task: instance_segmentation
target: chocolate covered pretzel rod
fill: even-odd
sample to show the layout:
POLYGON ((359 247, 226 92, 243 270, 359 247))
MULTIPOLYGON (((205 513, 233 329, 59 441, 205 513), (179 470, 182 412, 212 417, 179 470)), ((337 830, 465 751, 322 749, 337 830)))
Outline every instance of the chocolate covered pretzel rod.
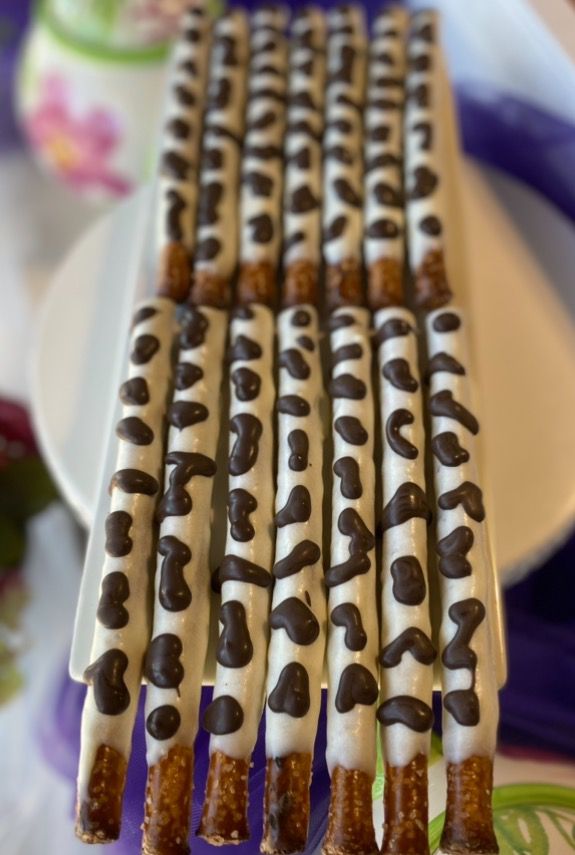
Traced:
POLYGON ((405 10, 390 8, 376 18, 370 52, 366 142, 365 201, 365 257, 369 275, 368 298, 374 309, 379 372, 382 444, 383 519, 381 653, 382 703, 378 710, 385 763, 384 828, 383 855, 428 854, 428 810, 427 763, 432 720, 431 701, 435 650, 432 646, 427 581, 427 526, 429 518, 426 496, 424 452, 425 448, 415 317, 402 307, 404 240, 402 161, 403 149, 403 110, 405 75, 405 37, 408 19, 405 10))
POLYGON ((106 551, 102 571, 102 582, 91 654, 91 664, 84 675, 89 685, 83 712, 77 795, 76 833, 84 842, 99 843, 116 839, 120 831, 123 792, 142 674, 142 664, 150 632, 148 607, 149 567, 153 545, 153 518, 159 489, 164 443, 164 416, 171 375, 171 350, 175 327, 175 302, 185 298, 189 289, 188 254, 192 248, 194 196, 185 183, 193 171, 202 111, 202 97, 205 56, 198 44, 207 42, 209 27, 206 17, 200 8, 191 8, 184 17, 182 35, 175 48, 174 75, 168 94, 168 121, 160 158, 159 201, 157 250, 163 249, 156 287, 160 297, 145 301, 135 312, 131 336, 129 375, 121 387, 122 417, 115 428, 119 440, 116 470, 110 484, 110 512, 106 520, 106 551))
MULTIPOLYGON (((193 766, 193 745, 197 730, 198 709, 209 630, 210 594, 209 552, 211 528, 211 501, 220 418, 220 393, 227 326, 227 310, 205 304, 188 310, 183 319, 173 399, 167 413, 170 427, 165 465, 165 491, 157 512, 160 521, 152 639, 147 653, 146 734, 149 771, 145 807, 143 850, 147 855, 173 855, 187 853, 193 766)), ((206 134, 199 197, 199 224, 209 223, 213 239, 226 243, 225 218, 220 215, 220 204, 233 208, 238 196, 237 175, 224 164, 231 148, 239 145, 231 136, 242 127, 245 77, 226 61, 231 52, 240 64, 245 62, 246 19, 239 13, 217 21, 211 62, 206 124, 211 125, 216 116, 221 135, 206 134), (214 91, 228 90, 228 98, 214 97, 214 91)), ((231 295, 231 282, 225 288, 225 269, 221 269, 217 279, 217 306, 231 295)), ((214 291, 194 288, 191 299, 207 302, 214 291)), ((206 273, 201 284, 210 285, 206 273)))
MULTIPOLYGON (((463 311, 450 303, 449 308, 432 312, 426 320, 429 390, 428 411, 431 422, 431 445, 436 503, 436 524, 438 565, 442 610, 440 637, 443 697, 443 749, 447 764, 448 792, 445 824, 440 845, 443 853, 495 853, 499 850, 494 833, 491 807, 493 764, 498 719, 497 652, 493 647, 490 607, 493 601, 491 588, 492 568, 482 495, 478 475, 478 422, 473 412, 473 390, 466 344, 467 329, 463 311)), ((411 65, 420 68, 419 79, 433 105, 439 102, 440 79, 438 74, 437 19, 428 11, 412 17, 409 49, 411 65)), ((431 277, 427 280, 425 305, 441 305, 447 296, 441 280, 431 277)), ((429 200, 426 216, 434 223, 433 231, 440 236, 445 226, 443 208, 434 206, 435 196, 429 200)), ((420 227, 420 212, 409 205, 410 235, 420 227)), ((410 262, 414 275, 420 263, 416 242, 410 245, 410 262)), ((435 139, 435 113, 430 118, 429 134, 435 139)))
POLYGON ((374 413, 371 380, 370 312, 361 306, 365 301, 361 260, 362 218, 362 116, 366 59, 365 29, 362 12, 358 7, 342 6, 329 13, 328 66, 324 180, 325 185, 324 254, 328 267, 328 299, 331 306, 340 306, 329 316, 332 371, 329 391, 333 407, 333 465, 331 565, 324 578, 328 591, 328 685, 327 762, 331 777, 331 793, 327 834, 322 847, 325 855, 377 852, 372 816, 371 786, 375 773, 375 704, 378 696, 377 669, 378 632, 374 538, 374 413))
POLYGON ((439 73, 437 58, 438 47, 437 16, 435 12, 424 11, 412 16, 408 44, 408 70, 405 124, 406 167, 406 200, 410 261, 415 289, 415 305, 428 311, 449 302, 451 295, 445 264, 445 244, 443 234, 445 226, 445 179, 441 151, 442 122, 440 117, 441 103, 441 90, 437 80, 439 73))
POLYGON ((199 834, 213 844, 238 843, 250 836, 247 821, 248 771, 262 710, 265 679, 273 540, 273 411, 275 394, 273 371, 275 281, 278 260, 282 183, 282 141, 284 128, 287 51, 284 35, 286 15, 283 9, 266 6, 252 15, 250 76, 242 173, 240 273, 238 287, 238 306, 231 324, 230 341, 231 398, 228 514, 229 522, 225 556, 219 571, 222 592, 216 676, 213 700, 206 710, 203 725, 210 733, 210 764, 199 834))
POLYGON ((440 637, 443 693, 443 749, 447 764, 448 787, 446 817, 440 846, 443 853, 497 853, 498 848, 494 832, 491 806, 493 765, 498 719, 498 690, 489 609, 492 600, 489 587, 491 557, 478 466, 477 436, 479 424, 473 412, 473 388, 466 342, 467 322, 464 312, 450 304, 449 309, 432 312, 426 320, 428 355, 429 399, 436 507, 437 550, 442 609, 440 637))
POLYGON ((162 141, 156 203, 156 256, 159 262, 159 293, 185 300, 190 287, 191 264, 195 248, 198 183, 198 163, 202 130, 202 117, 206 84, 211 25, 209 16, 198 6, 191 6, 182 16, 181 34, 174 47, 171 66, 171 78, 166 100, 165 123, 162 141))
POLYGON ((309 791, 314 744, 321 697, 321 683, 325 644, 325 598, 321 557, 323 484, 322 479, 323 425, 320 410, 322 386, 317 307, 321 217, 321 138, 323 123, 325 17, 318 9, 303 9, 293 22, 290 60, 288 121, 285 145, 286 165, 284 201, 284 259, 286 270, 282 299, 284 307, 278 318, 279 354, 279 396, 276 519, 275 582, 270 620, 271 634, 268 655, 266 730, 266 752, 267 760, 262 851, 266 853, 289 853, 303 850, 306 846, 310 808, 309 791))

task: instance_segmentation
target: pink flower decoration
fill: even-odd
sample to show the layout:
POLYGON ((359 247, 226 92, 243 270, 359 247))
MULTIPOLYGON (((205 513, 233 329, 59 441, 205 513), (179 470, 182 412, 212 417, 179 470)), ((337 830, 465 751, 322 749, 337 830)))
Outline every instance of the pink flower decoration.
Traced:
POLYGON ((126 195, 132 188, 131 182, 110 167, 109 162, 121 138, 120 124, 113 114, 101 107, 92 107, 83 115, 74 114, 70 105, 68 81, 53 72, 45 76, 41 81, 39 102, 26 119, 26 129, 31 142, 60 177, 80 191, 97 189, 104 190, 115 196, 126 195))

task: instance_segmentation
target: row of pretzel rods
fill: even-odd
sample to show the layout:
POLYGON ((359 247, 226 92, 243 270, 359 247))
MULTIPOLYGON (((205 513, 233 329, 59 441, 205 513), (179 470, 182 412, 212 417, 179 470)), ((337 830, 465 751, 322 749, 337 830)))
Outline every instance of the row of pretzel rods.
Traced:
POLYGON ((82 726, 77 832, 88 843, 118 838, 126 768, 143 667, 148 686, 146 695, 147 783, 143 846, 145 853, 187 852, 195 739, 210 610, 210 513, 229 305, 237 266, 236 306, 230 324, 230 443, 227 541, 218 579, 222 594, 214 696, 202 723, 210 732, 210 766, 199 833, 214 844, 246 840, 249 765, 266 696, 266 782, 262 852, 300 852, 307 840, 309 790, 326 632, 329 685, 327 762, 333 782, 325 853, 377 852, 372 816, 379 655, 382 702, 377 710, 386 761, 384 853, 427 852, 427 782, 433 659, 426 576, 428 508, 424 467, 424 423, 414 315, 402 306, 406 226, 415 303, 426 315, 429 403, 443 619, 440 634, 444 699, 444 749, 448 764, 448 797, 442 851, 496 852, 491 815, 491 777, 497 718, 497 687, 490 663, 488 548, 474 442, 479 426, 471 411, 464 312, 451 301, 444 260, 441 161, 438 144, 437 23, 434 14, 388 10, 375 20, 368 57, 363 13, 355 6, 296 14, 288 47, 286 10, 265 6, 250 17, 235 9, 211 25, 198 8, 187 12, 176 53, 160 179, 158 213, 159 295, 140 306, 134 318, 129 377, 123 385, 117 470, 113 476, 102 584, 82 726), (333 468, 331 557, 324 577, 322 557, 322 391, 318 313, 323 253, 330 331, 333 468), (376 602, 374 416, 371 371, 371 321, 378 350, 383 459, 381 639, 376 602), (282 220, 284 283, 277 333, 279 342, 278 453, 275 519, 273 462, 275 385, 272 372, 282 220), (152 627, 148 627, 146 601, 155 516, 159 524, 152 627), (173 373, 170 357, 177 301, 185 300, 193 270, 190 306, 181 316, 177 367, 173 373), (163 460, 162 420, 166 412, 170 428, 163 460), (158 504, 163 463, 165 485, 158 504))

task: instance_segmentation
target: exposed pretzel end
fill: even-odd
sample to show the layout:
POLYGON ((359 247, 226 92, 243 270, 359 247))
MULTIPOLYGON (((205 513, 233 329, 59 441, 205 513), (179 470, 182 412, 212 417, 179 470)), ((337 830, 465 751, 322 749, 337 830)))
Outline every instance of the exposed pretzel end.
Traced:
POLYGON ((446 817, 441 839, 440 847, 443 852, 453 855, 495 855, 499 850, 493 827, 492 798, 493 776, 493 762, 491 757, 473 756, 458 764, 448 763, 447 768, 447 794, 446 817))
POLYGON ((188 843, 190 816, 190 805, 193 782, 193 754, 192 749, 176 745, 156 764, 149 769, 147 782, 142 849, 143 855, 188 855, 190 849, 188 843))
POLYGON ((213 845, 237 844, 249 839, 249 829, 247 820, 249 760, 238 760, 227 756, 221 752, 217 751, 211 755, 201 820, 197 834, 213 845))
POLYGON ((174 241, 167 244, 162 253, 159 267, 157 291, 158 295, 167 297, 177 302, 183 302, 188 296, 191 283, 191 270, 187 251, 181 243, 174 241))
POLYGON ((244 305, 252 303, 259 303, 273 307, 276 301, 277 289, 277 269, 267 261, 257 263, 243 263, 240 269, 238 284, 238 303, 244 305))
POLYGON ((355 259, 348 259, 336 265, 329 265, 326 270, 326 295, 328 307, 331 310, 344 306, 364 306, 364 292, 362 280, 361 266, 359 261, 355 259))
POLYGON ((189 302, 195 305, 202 305, 211 306, 215 308, 224 308, 228 306, 230 302, 230 288, 229 281, 209 271, 195 269, 193 277, 193 287, 190 296, 189 302))
POLYGON ((345 769, 336 766, 332 774, 328 827, 322 850, 323 855, 374 855, 378 852, 373 825, 372 806, 372 777, 362 771, 345 769))
POLYGON ((409 853, 418 853, 418 855, 429 855, 428 830, 428 806, 427 759, 424 754, 418 754, 408 765, 401 767, 394 767, 386 763, 384 802, 384 834, 381 855, 405 855, 409 853))
POLYGON ((425 256, 421 264, 415 273, 415 303, 419 309, 430 310, 441 307, 450 301, 452 294, 448 282, 443 250, 430 250, 425 256))
POLYGON ((385 258, 375 262, 370 266, 368 274, 368 300, 371 310, 375 311, 392 306, 402 305, 403 299, 402 265, 397 259, 385 258))
POLYGON ((310 806, 309 791, 311 772, 311 754, 292 753, 282 758, 271 758, 267 761, 264 803, 264 828, 260 851, 269 855, 287 855, 305 850, 308 832, 310 806))
POLYGON ((284 307, 306 304, 317 305, 318 295, 318 273, 317 266, 311 262, 305 261, 298 261, 289 265, 286 270, 282 299, 284 307))
POLYGON ((122 801, 125 783, 127 764, 126 760, 119 752, 107 745, 100 745, 97 750, 88 785, 88 794, 85 800, 78 800, 75 833, 84 843, 97 844, 111 842, 118 839, 121 826, 122 801))

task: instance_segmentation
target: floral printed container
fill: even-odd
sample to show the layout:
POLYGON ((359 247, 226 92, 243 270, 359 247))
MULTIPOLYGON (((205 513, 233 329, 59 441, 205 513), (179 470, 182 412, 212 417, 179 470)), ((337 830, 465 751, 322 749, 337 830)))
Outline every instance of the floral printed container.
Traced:
POLYGON ((149 178, 154 168, 170 40, 175 31, 184 0, 62 0, 41 3, 22 52, 16 92, 17 109, 23 130, 36 157, 43 167, 84 197, 99 202, 113 200, 130 192, 135 186, 149 178))

